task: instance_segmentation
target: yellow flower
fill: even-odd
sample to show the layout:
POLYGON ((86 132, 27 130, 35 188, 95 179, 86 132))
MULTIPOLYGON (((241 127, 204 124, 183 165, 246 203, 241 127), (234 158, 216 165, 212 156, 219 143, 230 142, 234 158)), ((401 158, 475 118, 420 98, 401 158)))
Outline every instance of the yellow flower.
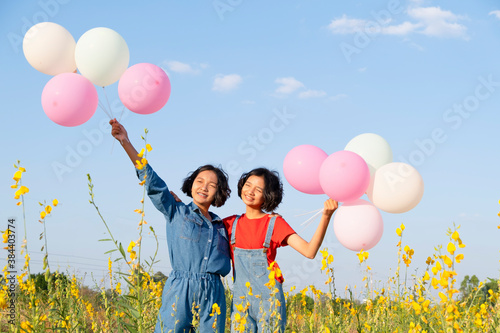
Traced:
POLYGON ((47 214, 50 214, 52 209, 53 208, 49 205, 45 207, 45 210, 47 214))
POLYGON ((369 255, 369 253, 362 250, 360 252, 355 255, 357 255, 360 262, 360 264, 368 259, 369 255))
POLYGON ((443 255, 442 257, 445 264, 449 267, 451 267, 453 264, 452 260, 446 255, 443 255))
POLYGON ((458 254, 455 258, 456 262, 459 263, 464 259, 464 255, 462 254, 458 254))
POLYGON ((143 158, 139 161, 140 160, 136 160, 136 168, 140 170, 146 165, 147 165, 148 161, 144 158, 143 158))
POLYGON ((213 315, 214 313, 218 313, 216 314, 219 315, 221 314, 220 308, 217 303, 214 303, 212 307, 212 311, 213 315))
POLYGON ((41 211, 43 212, 40 212, 40 217, 42 220, 46 217, 47 213, 45 211, 41 211))
POLYGON ((118 294, 121 294, 122 292, 121 288, 121 284, 119 281, 116 285, 115 289, 118 294))
POLYGON ((402 230, 399 228, 397 228, 396 231, 397 234, 400 238, 402 235, 402 230))
POLYGON ((17 181, 16 182, 16 183, 20 180, 22 176, 22 172, 18 170, 19 171, 16 171, 13 177, 13 180, 17 181))
POLYGON ((28 332, 32 332, 32 326, 29 322, 25 321, 21 323, 21 327, 24 331, 28 332))
POLYGON ((447 303, 445 302, 449 299, 448 298, 443 292, 439 292, 438 294, 441 299, 441 303, 447 303))
POLYGON ((58 205, 58 203, 59 203, 57 199, 54 199, 52 202, 52 203, 54 207, 58 205))
POLYGON ((24 186, 20 186, 20 187, 15 193, 14 199, 19 199, 21 195, 23 195, 29 192, 29 189, 28 188, 24 186))
POLYGON ((152 149, 151 145, 150 144, 146 144, 146 148, 149 153, 152 149))
POLYGON ((405 229, 405 225, 403 224, 402 223, 400 227, 403 232, 405 229))
POLYGON ((140 152, 137 156, 141 158, 142 158, 145 152, 145 150, 143 147, 140 152))
POLYGON ((131 241, 127 249, 128 250, 126 251, 130 253, 132 250, 136 245, 137 244, 133 241, 131 241))
POLYGON ((451 236, 453 240, 457 241, 459 238, 459 233, 456 231, 455 230, 452 234, 452 236, 451 236))
POLYGON ((426 281, 430 279, 430 277, 428 271, 426 271, 423 278, 423 281, 426 281))
POLYGON ((454 255, 454 253, 456 250, 456 249, 455 245, 451 242, 449 242, 447 246, 447 251, 452 255, 454 255))

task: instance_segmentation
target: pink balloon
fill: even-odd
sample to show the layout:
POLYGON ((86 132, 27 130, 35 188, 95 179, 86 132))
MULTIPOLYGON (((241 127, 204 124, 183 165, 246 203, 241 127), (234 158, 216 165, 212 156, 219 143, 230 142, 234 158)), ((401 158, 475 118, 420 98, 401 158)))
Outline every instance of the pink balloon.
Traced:
POLYGON ((324 192, 321 187, 319 179, 319 172, 322 164, 329 155, 318 147, 311 145, 301 145, 292 149, 285 157, 283 167, 285 177, 290 184, 292 186, 299 191, 310 194, 323 194, 324 192))
POLYGON ((90 119, 94 114, 98 105, 98 94, 93 84, 87 79, 81 75, 73 73, 63 73, 53 77, 45 86, 42 92, 41 101, 43 109, 46 114, 51 120, 60 125, 69 127, 81 125, 90 119))
POLYGON ((147 63, 140 63, 130 67, 124 72, 119 81, 118 90, 119 98, 126 107, 133 112, 140 114, 151 114, 161 109, 167 102, 170 96, 171 88, 170 81, 164 70, 155 65, 147 63))
POLYGON ((358 199, 357 200, 345 203, 338 208, 334 217, 334 231, 337 238, 342 245, 350 250, 358 252, 362 249, 366 251, 375 246, 381 239, 383 232, 383 222, 381 214, 375 206, 366 200, 358 199))
POLYGON ((368 188, 370 180, 370 172, 366 163, 362 157, 353 152, 344 150, 336 152, 327 157, 321 166, 319 176, 321 186, 325 194, 335 200, 342 202, 352 201, 361 197, 368 188))

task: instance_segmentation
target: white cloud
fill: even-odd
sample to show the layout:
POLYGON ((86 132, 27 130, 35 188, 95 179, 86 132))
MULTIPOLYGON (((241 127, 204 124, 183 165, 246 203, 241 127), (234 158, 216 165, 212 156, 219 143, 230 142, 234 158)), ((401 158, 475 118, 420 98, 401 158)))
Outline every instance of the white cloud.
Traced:
POLYGON ((277 78, 274 82, 280 84, 280 85, 276 90, 275 92, 281 94, 290 94, 299 89, 304 87, 304 84, 292 77, 285 77, 283 78, 277 78))
POLYGON ((489 15, 493 15, 497 17, 496 18, 500 19, 500 10, 493 10, 495 11, 491 11, 489 14, 489 15))
POLYGON ((346 98, 349 96, 345 94, 338 94, 329 98, 330 100, 335 101, 346 98))
POLYGON ((214 80, 212 89, 213 91, 226 92, 236 89, 240 84, 242 82, 242 78, 240 75, 236 74, 231 74, 227 75, 217 74, 214 80))
MULTIPOLYGON (((404 21, 403 23, 390 25, 392 19, 390 18, 382 22, 373 19, 369 20, 350 18, 344 14, 341 18, 333 19, 327 28, 332 34, 353 34, 358 32, 362 32, 368 34, 375 34, 405 36, 414 33, 420 33, 428 36, 441 37, 462 38, 467 39, 467 27, 458 22, 464 18, 449 11, 443 10, 439 7, 410 7, 407 12, 409 16, 413 21, 404 21)), ((500 11, 494 11, 490 13, 500 18, 500 11)), ((413 1, 414 4, 418 4, 418 1, 413 1)))
POLYGON ((326 96, 326 92, 322 91, 314 90, 308 90, 301 92, 298 97, 302 99, 311 98, 316 98, 326 96))
POLYGON ((411 33, 421 25, 419 24, 414 24, 410 22, 405 22, 403 23, 398 25, 394 25, 385 27, 382 28, 381 33, 388 35, 401 35, 401 36, 410 34, 411 33))
POLYGON ((341 18, 332 20, 332 22, 328 25, 328 29, 334 34, 351 34, 363 30, 367 22, 366 20, 358 19, 353 19, 349 18, 344 14, 341 18))
POLYGON ((173 72, 181 73, 194 74, 199 74, 200 71, 194 69, 188 64, 177 61, 170 61, 168 62, 167 63, 168 69, 173 72))
POLYGON ((450 11, 443 10, 439 7, 427 7, 425 8, 421 7, 419 8, 413 8, 408 10, 408 15, 417 20, 418 20, 423 29, 417 31, 425 35, 437 37, 444 37, 467 38, 466 32, 468 27, 456 22, 463 18, 454 14, 450 11))
POLYGON ((358 68, 358 72, 365 72, 367 69, 367 67, 361 67, 363 68, 358 68))

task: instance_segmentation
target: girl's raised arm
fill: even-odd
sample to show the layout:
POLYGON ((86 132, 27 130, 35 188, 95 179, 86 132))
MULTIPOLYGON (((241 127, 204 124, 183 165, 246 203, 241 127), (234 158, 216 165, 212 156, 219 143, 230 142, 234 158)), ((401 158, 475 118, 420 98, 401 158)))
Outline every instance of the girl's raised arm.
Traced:
POLYGON ((324 204, 324 208, 321 220, 310 242, 306 241, 296 233, 288 236, 287 241, 288 245, 289 245, 307 258, 314 259, 322 243, 328 226, 331 218, 333 214, 338 207, 338 202, 332 199, 328 199, 324 204))
POLYGON ((137 160, 139 159, 137 150, 133 146, 129 140, 127 132, 123 126, 114 118, 109 122, 112 127, 111 132, 112 136, 119 141, 129 157, 133 164, 135 165, 137 160))

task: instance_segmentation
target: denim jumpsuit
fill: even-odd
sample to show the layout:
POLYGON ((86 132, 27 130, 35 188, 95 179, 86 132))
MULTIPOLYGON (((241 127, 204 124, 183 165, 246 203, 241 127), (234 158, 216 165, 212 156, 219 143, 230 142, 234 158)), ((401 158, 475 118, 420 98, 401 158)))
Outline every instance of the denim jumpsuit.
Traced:
POLYGON ((276 217, 272 217, 269 223, 263 247, 259 249, 244 249, 235 247, 237 224, 240 216, 237 216, 232 227, 231 245, 233 249, 234 274, 233 294, 232 317, 231 332, 241 332, 237 329, 238 324, 235 320, 235 314, 239 312, 236 307, 239 303, 244 307, 249 304, 249 306, 245 313, 240 312, 240 316, 248 315, 246 319, 245 332, 275 332, 275 328, 279 328, 279 332, 285 332, 286 320, 286 307, 284 295, 281 282, 276 281, 276 287, 278 290, 274 297, 274 303, 271 303, 271 290, 265 284, 269 282, 268 274, 269 276, 267 253, 270 244, 276 217), (245 284, 250 281, 251 293, 254 295, 249 295, 249 289, 245 284), (281 319, 278 323, 276 313, 280 313, 281 319), (276 299, 280 303, 278 306, 276 299))
POLYGON ((170 261, 173 269, 169 275, 164 287, 162 297, 162 303, 154 332, 195 332, 192 326, 193 314, 193 309, 199 313, 199 332, 224 332, 226 309, 225 293, 221 278, 230 272, 230 264, 229 245, 227 232, 221 219, 216 215, 210 212, 212 218, 211 222, 203 216, 198 207, 192 202, 186 205, 181 202, 176 202, 165 183, 153 170, 150 166, 146 166, 137 172, 139 179, 143 180, 146 173, 146 190, 153 204, 166 217, 166 234, 170 261), (214 302, 220 307, 220 315, 210 316, 214 302), (217 316, 216 331, 212 326, 217 316))

